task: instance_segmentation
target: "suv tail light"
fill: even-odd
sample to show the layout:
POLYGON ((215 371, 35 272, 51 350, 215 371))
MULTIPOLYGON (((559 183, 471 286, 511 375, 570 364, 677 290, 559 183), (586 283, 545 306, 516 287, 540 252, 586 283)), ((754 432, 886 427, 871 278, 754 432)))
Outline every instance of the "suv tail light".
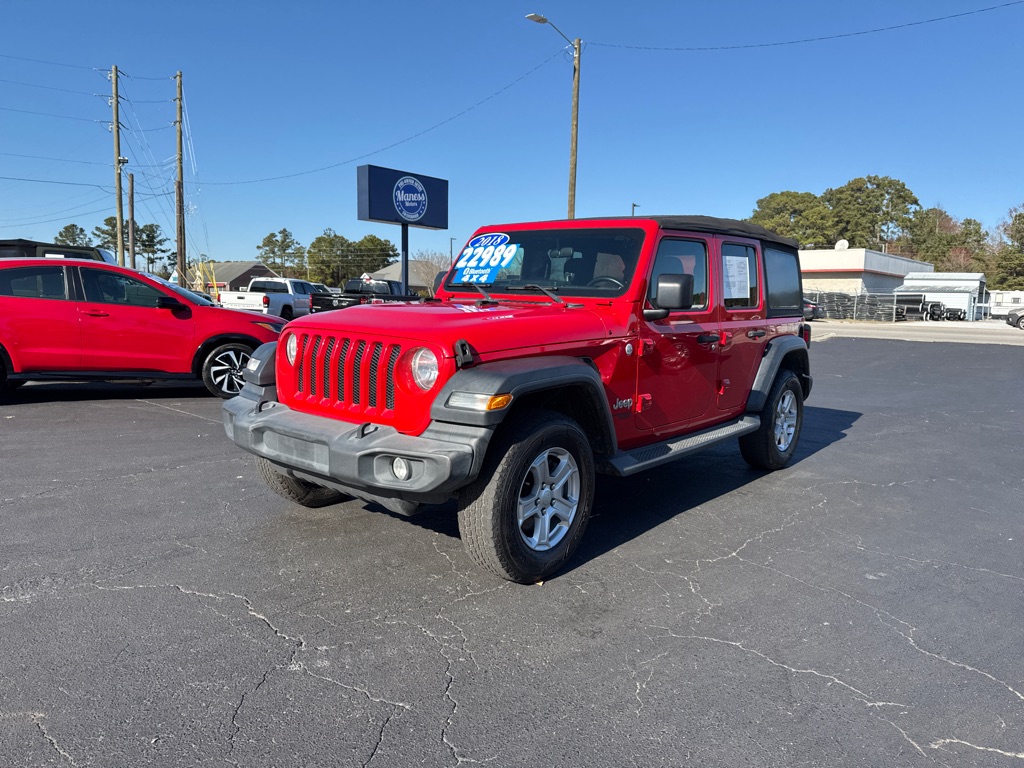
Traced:
POLYGON ((805 323, 800 325, 800 335, 803 339, 808 347, 809 348, 811 340, 811 326, 805 323))

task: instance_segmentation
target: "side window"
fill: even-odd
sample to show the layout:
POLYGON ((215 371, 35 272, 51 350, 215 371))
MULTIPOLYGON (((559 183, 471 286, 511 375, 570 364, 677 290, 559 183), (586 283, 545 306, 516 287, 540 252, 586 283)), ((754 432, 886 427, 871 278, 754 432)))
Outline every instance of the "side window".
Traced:
POLYGON ((798 255, 792 251, 784 251, 778 248, 766 247, 763 252, 764 256, 767 297, 767 317, 802 316, 802 289, 798 255))
POLYGON ((752 246, 726 243, 722 244, 722 253, 723 299, 725 308, 756 308, 759 304, 759 291, 756 249, 752 246))
POLYGON ((146 307, 155 307, 159 297, 165 295, 155 288, 126 275, 98 269, 83 268, 81 275, 87 301, 99 303, 146 307))
POLYGON ((0 296, 65 300, 66 296, 64 268, 60 266, 44 266, 40 265, 11 269, 0 271, 0 296))
POLYGON ((673 239, 665 238, 659 245, 649 283, 648 298, 652 301, 657 288, 658 276, 666 274, 689 274, 694 276, 694 292, 692 309, 705 309, 708 303, 708 250, 705 242, 699 240, 673 239))

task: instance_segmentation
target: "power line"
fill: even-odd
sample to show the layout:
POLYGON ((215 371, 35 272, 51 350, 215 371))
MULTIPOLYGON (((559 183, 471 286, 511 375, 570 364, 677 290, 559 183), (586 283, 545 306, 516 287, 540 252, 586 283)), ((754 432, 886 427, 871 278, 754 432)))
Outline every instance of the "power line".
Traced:
POLYGON ((1024 0, 1013 0, 998 5, 939 17, 859 31, 785 41, 721 46, 693 47, 672 47, 642 46, 595 42, 591 42, 590 45, 605 47, 653 51, 696 52, 723 51, 787 46, 861 36, 934 23, 992 11, 1023 4, 1024 0))
POLYGON ((0 179, 25 182, 40 183, 44 183, 74 186, 83 186, 94 187, 108 194, 113 194, 112 190, 97 184, 49 180, 35 179, 16 177, 0 176, 0 179))
POLYGON ((43 116, 82 121, 97 123, 103 123, 108 121, 73 116, 39 112, 5 107, 0 107, 0 110, 43 116))
POLYGON ((96 161, 89 161, 75 160, 38 156, 4 152, 0 152, 0 155, 28 159, 35 159, 59 162, 64 162, 81 164, 100 165, 105 167, 110 164, 96 161))
POLYGON ((480 101, 452 116, 414 134, 390 144, 359 156, 318 168, 272 177, 239 181, 219 182, 205 182, 209 185, 236 185, 258 183, 297 177, 320 172, 353 163, 383 152, 408 142, 451 122, 492 100, 518 83, 557 57, 563 54, 564 48, 559 51, 533 68, 506 85, 480 101))
POLYGON ((48 61, 9 55, 5 54, 0 54, 0 57, 5 58, 30 62, 34 63, 80 69, 94 71, 106 71, 99 68, 79 65, 48 61))
POLYGON ((4 79, 0 79, 0 82, 5 83, 23 86, 62 92, 90 96, 103 96, 100 94, 87 92, 50 86, 22 82, 4 79))

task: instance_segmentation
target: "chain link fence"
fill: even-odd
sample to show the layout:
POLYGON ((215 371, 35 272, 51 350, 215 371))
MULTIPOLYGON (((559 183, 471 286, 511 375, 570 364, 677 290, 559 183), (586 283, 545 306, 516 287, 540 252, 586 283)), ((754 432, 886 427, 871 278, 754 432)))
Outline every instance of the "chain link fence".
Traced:
POLYGON ((897 293, 869 293, 851 294, 835 292, 806 292, 805 296, 824 310, 826 318, 835 319, 894 322, 906 320, 917 315, 917 319, 921 319, 920 313, 908 312, 908 307, 898 301, 897 293))

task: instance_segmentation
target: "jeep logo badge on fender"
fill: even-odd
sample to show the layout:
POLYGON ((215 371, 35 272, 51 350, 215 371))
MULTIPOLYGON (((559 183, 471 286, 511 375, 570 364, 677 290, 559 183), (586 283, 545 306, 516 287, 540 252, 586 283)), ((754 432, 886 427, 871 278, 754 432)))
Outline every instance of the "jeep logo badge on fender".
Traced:
POLYGON ((427 209, 428 198, 423 184, 416 178, 409 176, 404 176, 396 182, 393 193, 395 208, 400 216, 409 221, 417 221, 423 217, 427 209))

